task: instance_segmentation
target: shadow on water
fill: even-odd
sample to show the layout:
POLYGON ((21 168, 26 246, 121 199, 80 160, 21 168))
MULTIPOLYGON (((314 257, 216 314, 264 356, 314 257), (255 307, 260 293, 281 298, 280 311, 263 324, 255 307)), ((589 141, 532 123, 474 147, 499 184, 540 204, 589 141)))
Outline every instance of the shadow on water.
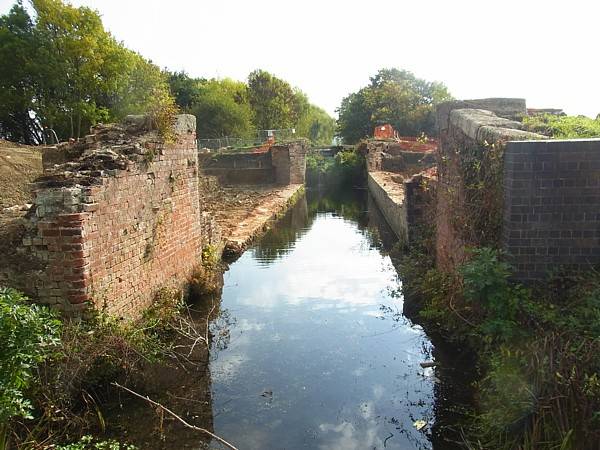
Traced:
POLYGON ((368 197, 366 190, 328 191, 308 190, 307 195, 226 272, 221 307, 226 313, 226 320, 213 322, 212 333, 227 336, 226 345, 213 345, 211 352, 212 399, 215 432, 242 448, 271 449, 347 449, 386 448, 445 449, 453 446, 440 430, 452 422, 446 409, 452 402, 452 390, 444 385, 449 382, 444 368, 421 368, 420 363, 437 357, 440 353, 421 328, 404 316, 400 285, 390 253, 397 239, 368 197))

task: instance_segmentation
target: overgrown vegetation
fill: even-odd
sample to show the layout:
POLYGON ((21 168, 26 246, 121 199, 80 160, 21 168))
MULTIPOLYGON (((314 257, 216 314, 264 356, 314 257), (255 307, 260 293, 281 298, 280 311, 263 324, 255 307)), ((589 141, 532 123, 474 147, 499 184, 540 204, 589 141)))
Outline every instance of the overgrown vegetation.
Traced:
POLYGON ((556 276, 545 286, 526 288, 511 281, 512 269, 497 250, 487 247, 473 248, 467 261, 454 274, 435 270, 431 242, 414 244, 400 263, 404 293, 409 302, 418 300, 420 307, 419 315, 426 325, 461 347, 467 346, 478 355, 480 381, 477 387, 478 396, 473 417, 463 424, 463 434, 468 448, 529 449, 545 448, 582 449, 595 448, 590 442, 600 442, 600 330, 600 273, 593 271, 573 277, 556 276))
POLYGON ((43 307, 32 305, 18 292, 3 288, 0 292, 0 331, 3 347, 0 357, 0 449, 16 447, 37 449, 47 448, 51 443, 76 442, 61 448, 70 449, 133 449, 111 441, 95 440, 85 434, 103 432, 106 425, 101 406, 114 389, 111 384, 116 381, 126 384, 141 383, 150 364, 187 364, 188 345, 207 345, 209 338, 208 328, 196 327, 180 291, 165 289, 157 293, 154 304, 139 321, 121 322, 101 314, 90 320, 77 322, 59 321, 54 313, 43 307))
MULTIPOLYGON (((439 188, 448 190, 449 212, 453 227, 459 234, 462 240, 466 245, 478 247, 492 247, 497 248, 500 244, 503 214, 503 172, 504 168, 503 161, 505 144, 498 142, 486 144, 483 148, 477 145, 463 145, 457 155, 457 174, 459 179, 451 184, 439 188), (464 186, 464 192, 458 193, 459 186, 464 186)), ((438 166, 438 170, 443 171, 448 179, 448 161, 442 161, 438 166)))
POLYGON ((11 420, 31 419, 34 408, 31 401, 27 396, 27 392, 36 381, 36 367, 54 355, 59 344, 60 323, 52 313, 46 309, 38 306, 27 305, 25 297, 11 289, 0 288, 0 340, 2 347, 0 354, 0 449, 8 448, 9 428, 11 420))
POLYGON ((405 295, 418 296, 422 303, 420 317, 458 345, 466 345, 478 354, 481 379, 478 386, 478 400, 473 418, 462 426, 468 448, 495 449, 535 449, 540 448, 591 449, 600 439, 600 273, 592 272, 569 278, 556 277, 548 286, 529 289, 510 281, 511 268, 495 249, 481 248, 472 250, 471 259, 461 266, 457 274, 445 274, 425 265, 415 265, 424 255, 405 256, 402 266, 405 295))
POLYGON ((583 116, 569 116, 563 115, 543 114, 545 115, 529 116, 524 118, 523 122, 526 126, 528 130, 557 139, 588 138, 595 138, 600 137, 600 116, 593 119, 583 116))
MULTIPOLYGON (((502 177, 504 145, 493 143, 481 147, 458 141, 456 153, 440 159, 438 169, 444 204, 454 236, 468 248, 465 258, 454 271, 445 272, 436 269, 434 217, 420 234, 422 240, 413 243, 401 258, 400 269, 406 303, 419 305, 418 315, 427 327, 462 348, 470 348, 478 357, 477 373, 479 381, 476 387, 477 396, 472 415, 462 424, 465 447, 475 449, 594 449, 600 440, 600 273, 594 270, 575 276, 557 274, 544 285, 526 287, 512 281, 513 270, 500 250, 503 203, 502 177)), ((582 137, 580 129, 574 136, 573 129, 561 137, 582 137)), ((547 117, 548 123, 557 124, 561 119, 547 117)))
POLYGON ((323 156, 319 151, 309 151, 306 161, 307 169, 306 175, 308 186, 314 186, 323 185, 331 187, 348 186, 359 186, 364 184, 365 180, 365 167, 364 156, 359 153, 355 148, 350 149, 344 149, 336 153, 334 157, 323 156))

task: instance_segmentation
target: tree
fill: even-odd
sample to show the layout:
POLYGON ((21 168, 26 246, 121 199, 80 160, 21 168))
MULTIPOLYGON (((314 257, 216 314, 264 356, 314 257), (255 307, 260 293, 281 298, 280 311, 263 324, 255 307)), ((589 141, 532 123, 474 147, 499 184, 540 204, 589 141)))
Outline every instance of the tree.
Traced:
POLYGON ((247 88, 244 83, 228 79, 219 80, 211 79, 199 84, 195 102, 191 107, 191 112, 196 116, 198 136, 204 138, 214 138, 227 136, 248 137, 253 133, 253 112, 249 103, 247 88))
POLYGON ((249 101, 255 114, 255 126, 259 129, 272 129, 293 128, 297 123, 302 114, 304 108, 308 102, 305 102, 306 97, 298 91, 295 91, 290 84, 278 78, 263 70, 256 70, 249 74, 248 81, 249 101))
POLYGON ((338 124, 338 134, 348 143, 354 143, 367 136, 371 135, 375 126, 384 123, 389 123, 402 135, 417 135, 423 132, 430 134, 434 134, 434 108, 437 103, 451 99, 447 89, 442 83, 430 82, 417 78, 409 71, 394 69, 381 69, 370 81, 369 85, 345 97, 337 111, 339 115, 338 124))
POLYGON ((33 19, 18 1, 8 15, 0 17, 0 56, 3 61, 16 61, 14 65, 3 64, 0 73, 0 137, 28 143, 41 143, 43 139, 43 127, 52 127, 63 140, 69 137, 79 138, 92 125, 100 121, 117 120, 127 113, 141 113, 150 110, 156 111, 163 106, 169 107, 169 92, 165 77, 156 66, 116 41, 104 28, 97 12, 85 7, 76 8, 56 0, 31 0, 35 14, 33 19))
POLYGON ((320 145, 331 145, 334 136, 336 123, 334 118, 330 116, 322 109, 309 103, 309 105, 306 112, 300 119, 297 126, 296 134, 301 137, 307 137, 313 144, 320 145))
POLYGON ((168 81, 171 92, 177 104, 182 111, 187 112, 191 111, 192 106, 198 102, 199 84, 207 80, 190 78, 184 71, 179 72, 167 73, 168 81))
POLYGON ((42 130, 35 118, 31 117, 30 113, 36 87, 35 64, 38 54, 38 47, 34 33, 34 25, 30 17, 19 1, 12 8, 7 15, 0 17, 0 60, 4 62, 0 67, 0 137, 29 144, 37 143, 41 136, 42 130))

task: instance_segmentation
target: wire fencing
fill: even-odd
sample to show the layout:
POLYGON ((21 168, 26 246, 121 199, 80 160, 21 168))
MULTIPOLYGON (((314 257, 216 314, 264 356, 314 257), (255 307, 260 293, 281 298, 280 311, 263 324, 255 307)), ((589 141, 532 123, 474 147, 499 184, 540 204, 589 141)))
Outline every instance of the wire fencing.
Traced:
POLYGON ((258 147, 268 144, 278 143, 298 139, 295 128, 289 129, 258 130, 253 137, 242 138, 238 137, 225 137, 217 138, 197 139, 198 149, 201 151, 225 151, 235 149, 240 149, 258 147))

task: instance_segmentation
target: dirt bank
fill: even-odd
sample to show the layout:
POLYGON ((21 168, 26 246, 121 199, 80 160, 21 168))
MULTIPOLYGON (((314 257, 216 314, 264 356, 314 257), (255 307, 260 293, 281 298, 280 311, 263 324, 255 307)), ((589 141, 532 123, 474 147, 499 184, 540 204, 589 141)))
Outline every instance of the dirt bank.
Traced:
POLYGON ((31 182, 42 174, 42 167, 41 152, 37 147, 33 147, 21 145, 2 140, 0 140, 0 207, 1 209, 27 203, 31 203, 32 196, 31 189, 31 182))
POLYGON ((270 222, 286 210, 302 189, 302 185, 276 186, 272 185, 260 186, 255 185, 228 187, 220 186, 215 177, 201 177, 201 205, 203 210, 212 214, 221 230, 225 246, 225 251, 224 255, 228 258, 235 258, 245 250, 249 244, 269 226, 270 222))

